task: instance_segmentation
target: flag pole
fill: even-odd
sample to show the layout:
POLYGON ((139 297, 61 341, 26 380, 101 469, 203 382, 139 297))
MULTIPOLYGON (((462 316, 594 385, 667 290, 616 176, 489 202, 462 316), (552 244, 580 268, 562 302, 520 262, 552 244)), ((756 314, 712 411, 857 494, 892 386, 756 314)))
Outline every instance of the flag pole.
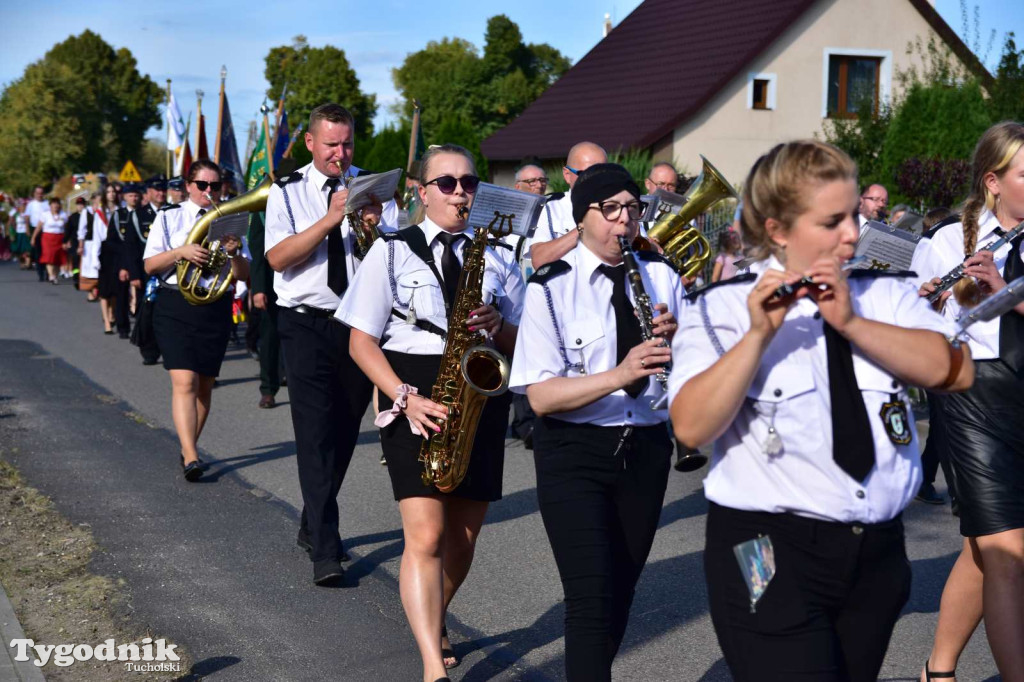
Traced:
POLYGON ((420 103, 414 99, 414 109, 411 132, 410 144, 407 165, 406 169, 407 173, 411 172, 412 165, 415 158, 417 143, 419 124, 420 126, 420 103))
POLYGON ((205 126, 199 124, 202 120, 201 103, 204 95, 204 91, 200 89, 196 89, 195 93, 197 98, 197 107, 196 111, 197 117, 197 134, 196 151, 197 155, 201 148, 200 144, 200 133, 205 134, 205 126))
POLYGON ((226 66, 222 66, 220 73, 221 79, 220 83, 219 106, 215 144, 215 154, 214 159, 215 163, 219 164, 220 145, 222 128, 225 88, 225 83, 227 72, 226 66))
POLYGON ((166 177, 171 178, 171 162, 170 135, 171 115, 170 117, 171 95, 171 79, 167 79, 166 83, 167 91, 167 113, 166 117, 167 121, 167 132, 166 143, 167 147, 166 162, 166 177))
POLYGON ((291 138, 287 147, 282 156, 284 158, 290 158, 293 147, 295 143, 299 138, 303 130, 304 125, 300 123, 297 128, 294 134, 291 138))
MULTIPOLYGON (((270 139, 269 132, 269 128, 268 115, 269 109, 264 102, 260 110, 263 117, 263 129, 265 142, 270 139)), ((270 175, 274 176, 273 153, 272 149, 267 148, 268 166, 270 170, 270 175)))

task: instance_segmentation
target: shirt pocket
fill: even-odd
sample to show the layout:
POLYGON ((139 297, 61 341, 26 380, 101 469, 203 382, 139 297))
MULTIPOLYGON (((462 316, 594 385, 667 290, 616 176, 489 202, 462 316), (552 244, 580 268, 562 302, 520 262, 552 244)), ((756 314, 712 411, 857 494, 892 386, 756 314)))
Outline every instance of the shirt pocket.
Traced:
POLYGON ((887 371, 854 353, 853 359, 854 371, 859 389, 863 392, 872 392, 882 394, 887 398, 892 394, 900 394, 903 390, 903 384, 887 371))
POLYGON ((784 366, 778 365, 765 375, 758 375, 747 392, 747 396, 756 402, 770 404, 777 407, 786 402, 816 389, 815 384, 809 368, 797 366, 784 366))
POLYGON ((397 278, 399 302, 406 307, 414 307, 417 315, 421 317, 446 317, 443 294, 439 284, 431 271, 424 269, 401 274, 397 278))
POLYGON ((494 272, 489 268, 485 270, 482 283, 482 298, 485 305, 495 304, 495 302, 506 295, 504 284, 502 279, 497 272, 494 272))
POLYGON ((566 356, 570 364, 568 371, 568 376, 577 376, 602 371, 609 368, 597 366, 598 356, 602 349, 605 333, 601 320, 592 318, 571 321, 566 323, 564 340, 566 356))

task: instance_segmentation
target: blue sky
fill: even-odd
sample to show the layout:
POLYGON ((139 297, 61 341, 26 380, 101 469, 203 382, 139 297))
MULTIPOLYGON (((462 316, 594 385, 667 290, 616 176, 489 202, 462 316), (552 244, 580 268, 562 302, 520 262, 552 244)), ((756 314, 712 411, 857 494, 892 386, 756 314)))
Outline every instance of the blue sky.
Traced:
MULTIPOLYGON (((641 0, 528 0, 516 3, 458 0, 403 2, 392 0, 315 2, 296 0, 285 3, 244 3, 209 0, 204 2, 145 0, 134 4, 109 0, 78 2, 0 0, 0 83, 6 84, 20 76, 26 65, 42 57, 52 45, 89 27, 115 47, 128 47, 136 57, 140 69, 163 87, 168 77, 185 116, 194 109, 196 88, 205 90, 204 105, 211 137, 215 124, 220 65, 228 68, 227 88, 240 149, 244 153, 249 121, 256 117, 267 85, 263 77, 264 58, 270 48, 291 43, 292 37, 303 33, 314 47, 331 44, 344 49, 366 92, 376 93, 380 107, 375 123, 380 126, 394 119, 387 106, 398 99, 389 73, 410 53, 447 36, 460 36, 482 47, 487 18, 503 12, 519 25, 526 42, 549 43, 577 62, 600 40, 605 12, 618 24, 641 0)), ((991 68, 1000 55, 1004 32, 1016 31, 1019 45, 1024 43, 1024 3, 1020 0, 976 0, 968 6, 980 5, 982 45, 993 27, 999 32, 988 61, 991 68)), ((962 25, 959 0, 936 0, 936 8, 958 34, 962 25)), ((161 136, 154 128, 150 136, 161 136)))

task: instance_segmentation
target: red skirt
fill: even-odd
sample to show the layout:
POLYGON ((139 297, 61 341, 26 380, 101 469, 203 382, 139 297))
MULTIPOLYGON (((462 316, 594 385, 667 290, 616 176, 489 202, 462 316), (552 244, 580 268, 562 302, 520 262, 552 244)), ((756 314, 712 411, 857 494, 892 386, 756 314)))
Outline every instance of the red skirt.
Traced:
POLYGON ((44 264, 59 265, 63 265, 65 262, 66 255, 63 249, 63 234, 49 233, 41 233, 42 249, 42 255, 39 262, 44 264))

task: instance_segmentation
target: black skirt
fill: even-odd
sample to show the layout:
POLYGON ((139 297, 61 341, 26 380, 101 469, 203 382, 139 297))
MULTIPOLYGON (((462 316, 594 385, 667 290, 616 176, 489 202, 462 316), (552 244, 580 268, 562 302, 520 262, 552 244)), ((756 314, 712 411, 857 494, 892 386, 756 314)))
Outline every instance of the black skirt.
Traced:
POLYGON ((1024 376, 1017 375, 1001 360, 975 361, 975 382, 968 391, 946 395, 943 399, 948 455, 956 483, 956 492, 960 505, 961 534, 966 537, 976 537, 1024 527, 1024 430, 1020 429, 1021 417, 1024 413, 1024 376))
POLYGON ((102 298, 111 298, 122 294, 126 289, 127 283, 120 282, 119 275, 123 262, 122 245, 115 242, 103 242, 100 253, 100 266, 98 282, 98 296, 102 298))
MULTIPOLYGON (((466 476, 460 485, 447 495, 479 501, 495 501, 501 499, 505 435, 508 427, 511 393, 487 399, 479 423, 466 476)), ((420 496, 438 496, 443 494, 432 485, 425 485, 422 480, 424 465, 418 460, 423 438, 412 433, 408 420, 401 416, 380 430, 381 441, 396 500, 420 496)), ((440 367, 441 355, 413 355, 388 351, 384 351, 392 368, 403 382, 416 387, 420 395, 429 397, 440 367)), ((378 400, 378 411, 389 411, 394 401, 381 393, 378 400)))
POLYGON ((208 305, 194 306, 188 303, 177 289, 161 288, 157 294, 153 314, 153 329, 163 357, 164 369, 187 369, 203 376, 217 377, 226 351, 232 321, 231 313, 232 299, 228 294, 208 305))

